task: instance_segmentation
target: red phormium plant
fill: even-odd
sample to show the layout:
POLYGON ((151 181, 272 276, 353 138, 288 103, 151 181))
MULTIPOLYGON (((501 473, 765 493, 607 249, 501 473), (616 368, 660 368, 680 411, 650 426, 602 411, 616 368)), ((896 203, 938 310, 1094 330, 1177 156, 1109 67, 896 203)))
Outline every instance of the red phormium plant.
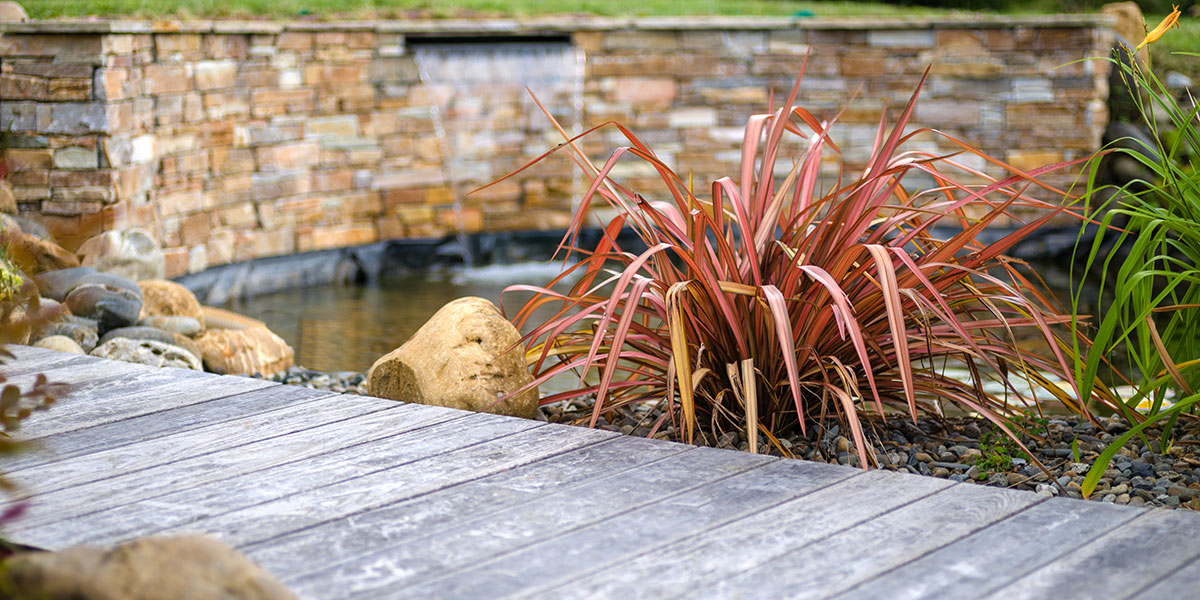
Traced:
MULTIPOLYGON (((592 181, 562 247, 586 256, 545 287, 513 286, 508 289, 536 292, 513 319, 523 328, 536 307, 556 303, 559 311, 525 337, 536 383, 568 371, 597 372, 599 382, 543 398, 545 404, 595 394, 593 425, 600 414, 628 402, 664 400, 681 439, 691 442, 696 430, 776 433, 835 420, 852 432, 862 466, 868 464, 861 418, 900 410, 915 420, 920 412, 939 413, 946 403, 980 414, 1004 430, 1010 404, 974 383, 944 377, 946 363, 963 364, 974 373, 1023 376, 1045 384, 1045 372, 1072 383, 1070 364, 1051 326, 1067 322, 1036 282, 1025 278, 1002 253, 1064 208, 1023 195, 1029 185, 1055 191, 1035 178, 1061 164, 1023 173, 939 132, 931 132, 1011 173, 998 181, 948 155, 902 150, 913 137, 933 130, 905 131, 923 80, 890 129, 883 116, 866 169, 858 176, 823 183, 819 173, 823 152, 841 152, 828 135, 836 117, 826 124, 795 104, 800 80, 779 110, 750 117, 743 142, 740 174, 715 180, 703 199, 628 129, 614 123, 629 141, 597 169, 571 140, 550 152, 567 149, 592 181), (651 163, 662 179, 659 201, 651 200, 611 180, 609 170, 626 154, 651 163), (574 248, 586 211, 598 197, 620 210, 595 249, 574 248), (977 240, 984 228, 1019 207, 1044 209, 1046 213, 990 246, 977 240), (1031 329, 1048 343, 1054 358, 1043 358, 1018 348, 1013 332, 1031 329), (806 148, 790 161, 786 177, 774 177, 785 134, 800 136, 806 148), (637 254, 621 250, 616 235, 624 226, 635 230, 648 249, 637 254), (917 172, 935 184, 919 191, 905 186, 905 176, 917 172), (931 235, 934 225, 955 225, 961 231, 945 240, 931 235), (568 293, 552 289, 569 275, 580 277, 568 293), (969 185, 955 181, 950 172, 982 183, 969 185)), ((1066 405, 1086 411, 1073 395, 1047 384, 1066 405)), ((747 435, 754 450, 758 436, 747 435)))

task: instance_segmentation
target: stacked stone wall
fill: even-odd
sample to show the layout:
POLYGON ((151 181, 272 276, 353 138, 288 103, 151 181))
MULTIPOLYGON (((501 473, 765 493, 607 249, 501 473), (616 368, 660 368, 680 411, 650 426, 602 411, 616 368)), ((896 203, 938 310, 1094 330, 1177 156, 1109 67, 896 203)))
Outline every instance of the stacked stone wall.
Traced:
MULTIPOLYGON (((960 21, 846 22, 781 19, 702 19, 475 21, 297 24, 247 23, 42 22, 0 25, 0 131, 20 211, 41 221, 68 248, 101 231, 142 225, 161 239, 171 277, 230 262, 394 239, 440 237, 461 228, 468 231, 559 228, 567 225, 580 186, 565 155, 457 203, 430 108, 443 105, 451 89, 421 80, 409 43, 422 36, 567 35, 583 54, 583 126, 614 120, 624 123, 682 175, 693 174, 697 187, 723 175, 736 176, 745 119, 786 95, 808 55, 799 103, 821 118, 831 118, 858 92, 835 131, 848 165, 862 165, 884 108, 900 109, 927 67, 931 70, 913 124, 934 127, 1023 169, 1086 156, 1097 148, 1106 122, 1107 62, 1077 60, 1108 54, 1112 32, 1099 16, 960 21)), ((495 140, 486 174, 499 177, 558 142, 548 122, 534 125, 546 133, 523 140, 495 140)), ((626 158, 613 173, 647 195, 661 194, 652 166, 626 158)), ((616 145, 629 143, 610 127, 583 145, 599 164, 616 145)), ((916 137, 914 148, 940 153, 958 149, 928 133, 916 137)), ((966 165, 994 173, 984 161, 963 155, 966 165)), ((1070 173, 1050 180, 1068 186, 1070 173)))

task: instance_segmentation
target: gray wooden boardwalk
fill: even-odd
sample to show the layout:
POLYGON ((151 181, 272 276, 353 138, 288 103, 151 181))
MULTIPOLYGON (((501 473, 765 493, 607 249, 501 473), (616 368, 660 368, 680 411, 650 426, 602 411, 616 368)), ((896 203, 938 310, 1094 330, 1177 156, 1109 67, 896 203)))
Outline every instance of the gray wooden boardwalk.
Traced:
POLYGON ((1200 514, 1069 500, 910 475, 855 469, 620 436, 612 433, 284 386, 257 380, 147 367, 16 346, 17 360, 3 369, 14 382, 29 383, 38 371, 75 389, 50 411, 29 419, 20 436, 36 440, 38 449, 0 462, 33 501, 28 513, 5 532, 14 541, 54 550, 78 543, 110 544, 145 535, 190 532, 212 534, 246 553, 304 598, 942 598, 1185 598, 1200 595, 1200 514))

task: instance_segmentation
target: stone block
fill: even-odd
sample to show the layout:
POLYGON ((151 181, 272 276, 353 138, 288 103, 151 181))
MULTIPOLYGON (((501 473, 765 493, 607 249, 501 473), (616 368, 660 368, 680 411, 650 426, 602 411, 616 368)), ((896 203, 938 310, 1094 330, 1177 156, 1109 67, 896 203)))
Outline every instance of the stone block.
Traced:
POLYGON ((99 166, 97 150, 93 148, 71 147, 65 147, 56 150, 54 154, 53 167, 57 169, 95 169, 99 166))
POLYGON ((36 126, 39 131, 52 134, 61 134, 76 135, 90 133, 101 133, 109 130, 109 120, 108 105, 99 102, 93 103, 82 103, 71 102, 67 103, 41 104, 36 107, 36 126))
POLYGON ((5 73, 0 73, 0 96, 4 101, 21 100, 46 100, 48 93, 48 80, 38 77, 5 73))
POLYGON ((57 78, 49 80, 48 85, 47 98, 52 101, 69 101, 88 100, 92 98, 92 82, 91 78, 57 78))
POLYGON ((237 62, 233 60, 216 60, 202 61, 195 63, 195 85, 198 90, 208 90, 228 88, 235 86, 237 75, 237 62))
POLYGON ((181 219, 179 233, 182 244, 189 246, 198 244, 202 244, 208 239, 211 228, 210 216, 206 213, 202 212, 185 216, 181 219))
POLYGON ((18 185, 27 186, 45 186, 50 185, 50 171, 47 169, 27 169, 10 172, 7 176, 7 182, 14 186, 18 185))
POLYGON ((314 142, 296 142, 255 148, 255 158, 259 170, 263 172, 270 172, 315 166, 320 161, 320 146, 314 142))
POLYGON ((1006 155, 1006 162, 1019 170, 1027 172, 1034 169, 1063 161, 1064 156, 1061 150, 1009 150, 1006 155))
POLYGON ((807 30, 777 30, 768 32, 766 53, 773 54, 789 54, 802 56, 808 53, 810 48, 807 30))
POLYGON ((658 105, 669 104, 675 99, 677 92, 677 86, 675 80, 668 78, 651 78, 625 77, 617 80, 610 95, 612 101, 641 105, 658 105))
POLYGON ((294 229, 289 227, 266 231, 253 232, 251 245, 254 256, 263 257, 291 254, 296 252, 296 242, 294 229))
POLYGON ((301 32, 282 32, 277 37, 275 46, 281 50, 308 50, 313 47, 314 37, 313 33, 301 32))
POLYGON ((359 137, 359 125, 357 115, 338 115, 308 119, 304 124, 304 138, 337 143, 346 143, 356 141, 359 137))
POLYGON ((3 151, 3 158, 10 170, 16 172, 33 169, 49 169, 53 167, 53 159, 54 151, 49 149, 28 149, 8 148, 3 151))
POLYGON ((165 262, 165 278, 175 278, 187 274, 188 258, 188 252, 186 248, 164 248, 163 251, 165 262))
POLYGON ((137 44, 134 36, 127 34, 104 35, 102 46, 104 54, 117 55, 127 55, 133 53, 137 44))
POLYGON ((301 233, 297 238, 297 251, 306 251, 357 246, 372 243, 378 240, 378 233, 374 223, 362 223, 325 227, 315 227, 306 235, 301 233))
POLYGON ((156 34, 153 39, 156 57, 159 61, 168 62, 178 62, 186 60, 194 60, 203 58, 204 54, 203 39, 201 34, 192 34, 156 34))
POLYGON ((399 57, 391 58, 381 57, 371 61, 369 69, 369 79, 372 83, 393 82, 420 82, 420 75, 415 60, 411 57, 399 57))
POLYGON ((137 95, 139 89, 129 81, 130 70, 124 69, 100 68, 95 70, 93 85, 97 100, 121 100, 137 95))
POLYGON ((152 64, 144 67, 143 74, 144 80, 143 84, 145 92, 151 94, 178 94, 189 91, 193 88, 190 68, 191 64, 152 64))
POLYGON ((210 166, 215 175, 232 175, 240 173, 251 173, 254 169, 254 158, 252 150, 245 148, 238 148, 221 147, 212 149, 210 156, 210 166))
POLYGON ((276 115, 296 113, 306 113, 312 111, 315 105, 315 99, 312 91, 307 89, 289 90, 268 90, 255 90, 251 97, 252 115, 256 117, 267 117, 276 115))
MULTIPOLYGON (((55 201, 67 202, 104 203, 112 202, 115 198, 114 191, 111 186, 85 186, 87 187, 65 188, 53 188, 51 198, 55 201)), ((94 211, 89 210, 83 212, 98 212, 99 208, 94 211)))
POLYGON ((13 186, 13 192, 15 200, 20 203, 24 203, 49 199, 51 196, 51 189, 46 186, 13 186))
POLYGON ((330 87, 368 82, 369 63, 361 61, 355 64, 313 64, 305 66, 303 70, 303 81, 309 85, 318 85, 330 87))
POLYGON ((1051 81, 1045 78, 1036 78, 1016 77, 1012 79, 1011 101, 1019 103, 1054 102, 1055 96, 1051 81))
POLYGON ((67 201, 45 200, 40 203, 40 212, 42 215, 63 216, 75 216, 83 214, 96 214, 100 212, 102 205, 100 202, 79 201, 67 201))
POLYGON ((256 208, 253 202, 245 202, 219 209, 217 213, 219 221, 222 225, 240 229, 257 227, 258 223, 258 217, 256 208))
POLYGON ((311 191, 311 178, 307 172, 285 171, 284 172, 256 173, 252 174, 252 185, 254 198, 258 200, 266 200, 308 193, 311 191))
POLYGON ((867 42, 869 46, 894 48, 925 48, 934 47, 936 43, 935 31, 931 30, 874 30, 867 32, 867 42))
POLYGON ((0 57, 48 57, 63 61, 70 59, 91 59, 98 60, 104 52, 103 36, 95 34, 24 34, 10 33, 0 37, 0 57))
POLYGON ((648 31, 637 30, 633 31, 618 31, 608 32, 604 39, 604 48, 608 50, 635 50, 641 52, 658 52, 673 51, 679 49, 679 35, 673 31, 648 31))
POLYGON ((37 112, 38 104, 34 102, 6 101, 0 103, 0 130, 8 133, 22 131, 36 131, 38 127, 37 112))
POLYGON ((54 188, 97 186, 112 186, 114 182, 114 171, 107 169, 102 170, 57 170, 48 172, 48 183, 54 188))
POLYGON ((192 213, 204 209, 204 196, 201 190, 184 190, 177 192, 160 195, 155 199, 162 216, 171 216, 192 213))
POLYGON ((208 266, 207 248, 201 244, 188 249, 187 266, 188 273, 196 273, 205 270, 208 266))

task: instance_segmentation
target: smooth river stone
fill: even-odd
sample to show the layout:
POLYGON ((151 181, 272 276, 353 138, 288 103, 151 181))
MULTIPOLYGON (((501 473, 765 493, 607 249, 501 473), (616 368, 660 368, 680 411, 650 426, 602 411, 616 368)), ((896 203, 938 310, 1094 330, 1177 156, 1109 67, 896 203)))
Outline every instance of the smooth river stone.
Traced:
POLYGON ((84 276, 97 273, 95 268, 88 266, 77 267, 46 272, 33 276, 39 288, 40 295, 62 302, 68 294, 77 284, 79 279, 84 276))
POLYGON ((135 296, 141 301, 143 297, 143 293, 139 285, 129 278, 118 275, 106 273, 94 273, 84 275, 77 280, 75 286, 77 287, 96 284, 111 288, 120 289, 126 291, 135 296))
POLYGON ((78 343, 85 353, 95 348, 98 343, 98 324, 95 320, 75 315, 63 315, 59 320, 46 326, 38 332, 38 337, 46 337, 58 335, 67 337, 78 343))
POLYGON ((66 297, 65 304, 73 314, 97 320, 101 331, 127 326, 136 322, 140 313, 142 303, 139 295, 135 295, 125 289, 96 284, 79 285, 66 297))
POLYGON ((139 320, 138 325, 157 328, 166 331, 190 337, 198 334, 203 328, 201 323, 196 319, 184 316, 148 316, 139 320))
POLYGON ((181 347, 187 350, 198 357, 202 356, 200 348, 194 341, 186 336, 149 326, 130 326, 109 330, 99 340, 100 346, 112 339, 120 337, 138 340, 152 340, 181 347))

